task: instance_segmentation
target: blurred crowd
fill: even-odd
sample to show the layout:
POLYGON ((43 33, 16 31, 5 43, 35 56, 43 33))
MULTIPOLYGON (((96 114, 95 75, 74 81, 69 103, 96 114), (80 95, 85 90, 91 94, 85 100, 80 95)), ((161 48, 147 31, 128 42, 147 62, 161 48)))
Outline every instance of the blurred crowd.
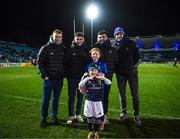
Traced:
POLYGON ((37 57, 38 50, 28 47, 29 48, 21 47, 23 48, 19 47, 15 47, 3 46, 5 47, 1 47, 0 54, 0 63, 9 62, 21 63, 22 62, 30 62, 37 57))

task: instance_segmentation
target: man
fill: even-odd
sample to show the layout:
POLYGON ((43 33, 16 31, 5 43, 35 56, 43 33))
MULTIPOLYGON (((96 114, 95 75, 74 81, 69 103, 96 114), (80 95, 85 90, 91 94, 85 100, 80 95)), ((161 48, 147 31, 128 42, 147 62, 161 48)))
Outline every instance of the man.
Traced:
POLYGON ((173 67, 177 68, 177 63, 178 61, 176 57, 174 58, 173 67))
MULTIPOLYGON (((116 52, 115 48, 112 47, 106 31, 104 30, 102 30, 97 33, 97 41, 94 46, 95 47, 99 48, 101 50, 102 54, 101 59, 99 60, 101 60, 107 65, 107 69, 108 73, 105 75, 111 82, 112 80, 112 78, 115 66, 116 60, 116 52)), ((104 88, 104 96, 103 103, 104 111, 105 117, 104 115, 105 123, 107 124, 109 123, 107 114, 108 112, 109 99, 107 98, 109 98, 109 94, 111 85, 105 85, 104 88)))
POLYGON ((68 49, 67 47, 66 56, 66 70, 68 86, 68 109, 69 117, 66 124, 71 125, 74 119, 81 123, 84 121, 81 115, 81 111, 83 98, 83 95, 79 92, 78 87, 78 83, 79 83, 82 76, 85 71, 85 67, 88 61, 88 51, 87 46, 85 43, 84 34, 81 32, 76 32, 71 46, 68 49), (74 111, 74 108, 75 98, 77 94, 76 111, 74 111))
POLYGON ((127 115, 126 104, 126 86, 128 80, 128 82, 130 87, 131 93, 133 100, 134 116, 134 120, 136 125, 141 125, 141 122, 139 114, 139 101, 138 82, 138 71, 137 66, 140 58, 140 54, 138 49, 133 41, 128 39, 122 27, 117 27, 114 32, 115 40, 115 42, 113 46, 114 47, 116 48, 118 56, 118 62, 116 70, 117 83, 118 85, 121 103, 121 113, 119 118, 119 122, 121 123, 125 120, 127 115))
POLYGON ((62 89, 63 83, 64 65, 63 67, 64 61, 64 50, 65 48, 63 44, 62 43, 62 38, 63 32, 57 29, 53 31, 53 32, 48 43, 41 48, 39 52, 37 62, 38 60, 38 65, 39 71, 43 80, 43 93, 42 100, 41 121, 40 126, 41 128, 45 128, 47 125, 48 110, 50 98, 52 93, 52 114, 51 112, 52 122, 54 124, 56 124, 58 120, 57 117, 58 107, 59 97, 62 89))

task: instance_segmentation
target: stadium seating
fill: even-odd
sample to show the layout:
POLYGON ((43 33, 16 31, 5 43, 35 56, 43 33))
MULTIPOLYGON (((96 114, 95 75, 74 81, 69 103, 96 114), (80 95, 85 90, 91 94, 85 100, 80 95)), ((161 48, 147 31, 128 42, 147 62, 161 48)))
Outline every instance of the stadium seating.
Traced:
MULTIPOLYGON (((139 47, 140 48, 141 56, 141 61, 154 63, 164 63, 172 61, 175 57, 179 59, 180 59, 180 35, 176 34, 177 35, 162 36, 164 35, 148 36, 144 36, 128 37, 132 40, 136 42, 138 48, 139 47)), ((36 59, 38 51, 38 49, 35 49, 30 47, 26 44, 20 44, 13 42, 0 41, 0 63, 6 62, 7 60, 10 62, 29 62, 33 59, 36 59)), ((110 40, 113 44, 114 41, 114 38, 110 38, 110 40)))
POLYGON ((30 62, 32 59, 37 57, 38 49, 32 48, 30 47, 26 44, 19 44, 14 42, 10 42, 0 41, 0 63, 6 62, 8 60, 10 62, 30 62))
MULTIPOLYGON (((180 59, 180 35, 176 34, 177 35, 162 36, 164 35, 148 36, 142 36, 130 37, 128 38, 136 42, 137 46, 138 47, 139 47, 141 54, 141 61, 143 62, 160 63, 172 62, 173 61, 175 57, 179 59, 180 59)), ((112 43, 114 42, 114 38, 112 38, 110 39, 112 43)))

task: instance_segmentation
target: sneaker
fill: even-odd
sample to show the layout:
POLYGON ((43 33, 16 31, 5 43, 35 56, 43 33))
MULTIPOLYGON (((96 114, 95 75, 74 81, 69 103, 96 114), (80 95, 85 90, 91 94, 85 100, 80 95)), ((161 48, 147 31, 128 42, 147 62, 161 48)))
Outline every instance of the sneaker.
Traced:
POLYGON ((105 124, 109 124, 108 116, 105 114, 104 117, 104 122, 105 124))
POLYGON ((125 121, 127 114, 121 113, 119 119, 118 117, 119 123, 123 123, 125 121))
POLYGON ((104 130, 104 126, 105 122, 101 122, 99 126, 99 131, 103 131, 104 130))
POLYGON ((58 122, 58 118, 56 117, 51 119, 52 124, 57 124, 58 122))
POLYGON ((141 124, 141 120, 139 115, 134 115, 134 119, 135 125, 136 125, 140 126, 141 124))
POLYGON ((45 120, 41 120, 40 125, 41 128, 46 128, 47 126, 47 121, 45 120))
POLYGON ((94 132, 89 132, 88 135, 88 137, 86 138, 90 139, 94 139, 94 132))
POLYGON ((95 133, 94 139, 100 139, 99 134, 100 133, 96 132, 95 133))
POLYGON ((70 116, 67 121, 67 124, 70 125, 71 125, 73 121, 75 118, 74 116, 70 116))
POLYGON ((83 123, 84 121, 81 115, 77 115, 76 118, 76 119, 79 123, 83 123))

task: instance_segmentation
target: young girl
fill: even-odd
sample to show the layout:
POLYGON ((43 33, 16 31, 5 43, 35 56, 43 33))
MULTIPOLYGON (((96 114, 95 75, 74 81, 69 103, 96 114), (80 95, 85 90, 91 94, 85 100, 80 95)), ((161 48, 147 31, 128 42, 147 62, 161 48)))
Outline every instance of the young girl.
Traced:
POLYGON ((108 71, 105 69, 106 65, 104 63, 98 62, 98 60, 100 56, 100 50, 93 48, 93 51, 89 51, 91 52, 91 56, 93 60, 93 62, 88 65, 88 73, 85 73, 84 76, 79 84, 80 91, 84 93, 85 93, 85 97, 86 97, 84 109, 84 114, 87 118, 87 121, 89 129, 88 139, 93 138, 95 135, 95 138, 99 138, 99 134, 98 133, 100 126, 100 124, 104 122, 104 113, 102 99, 103 101, 104 91, 104 84, 110 85, 111 83, 111 81, 105 77, 103 72, 101 71, 105 70, 108 71), (104 66, 104 70, 103 68, 104 66))

